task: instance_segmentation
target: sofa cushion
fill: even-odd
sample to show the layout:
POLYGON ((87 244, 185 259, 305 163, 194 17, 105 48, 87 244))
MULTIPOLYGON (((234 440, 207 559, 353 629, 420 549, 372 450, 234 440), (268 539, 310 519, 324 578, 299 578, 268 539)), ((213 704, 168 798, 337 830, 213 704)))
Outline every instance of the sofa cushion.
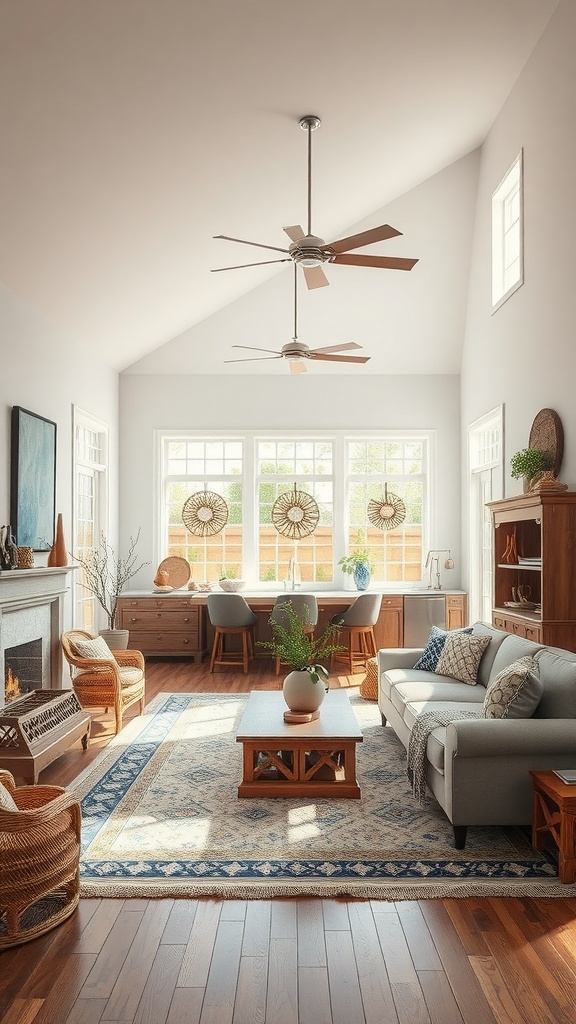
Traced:
POLYGON ((386 696, 391 699, 392 694, 394 687, 401 683, 408 682, 412 684, 420 683, 428 687, 438 679, 441 679, 445 684, 449 681, 444 677, 438 677, 433 673, 428 672, 411 668, 394 668, 380 674, 379 683, 381 692, 386 696))
MULTIPOLYGON (((481 660, 477 680, 481 684, 486 687, 488 684, 492 674, 493 663, 500 647, 509 635, 502 631, 482 622, 475 622, 472 628, 472 635, 480 635, 489 636, 490 642, 481 660)), ((507 664, 511 663, 515 658, 509 657, 507 664)))
MULTIPOLYGON (((434 702, 439 705, 443 702, 452 704, 460 702, 469 703, 483 703, 485 692, 484 688, 478 686, 474 688, 450 678, 428 673, 428 679, 424 681, 420 680, 397 681, 391 688, 390 698, 391 702, 398 712, 403 715, 404 708, 407 703, 422 702, 434 702)), ((393 676, 392 671, 388 675, 393 676)))
POLYGON ((543 648, 536 655, 540 676, 543 686, 543 694, 534 716, 538 718, 576 718, 576 654, 555 648, 543 648))
MULTIPOLYGON (((413 667, 416 669, 435 672, 438 662, 443 650, 446 639, 450 631, 445 630, 437 626, 432 625, 426 645, 422 654, 413 667)), ((466 627, 465 629, 454 632, 472 633, 472 627, 466 627)))
POLYGON ((505 638, 499 648, 493 661, 489 682, 498 674, 514 662, 521 658, 528 656, 536 657, 539 651, 543 650, 543 646, 525 638, 512 634, 506 634, 505 638))
POLYGON ((487 688, 483 704, 484 718, 528 718, 532 716, 542 696, 543 685, 540 679, 537 661, 533 656, 526 656, 517 660, 494 677, 487 688))
MULTIPOLYGON (((404 723, 411 732, 418 715, 428 712, 440 711, 444 713, 447 707, 454 711, 456 717, 461 712, 468 712, 478 707, 478 717, 482 716, 482 700, 478 701, 460 701, 448 704, 447 702, 433 701, 410 702, 406 704, 403 716, 404 723)), ((444 772, 444 753, 446 726, 439 726, 429 734, 427 746, 427 758, 439 772, 444 772)), ((477 692, 479 688, 468 688, 471 693, 477 692)))
POLYGON ((490 638, 486 636, 479 636, 451 633, 446 639, 443 650, 437 665, 437 674, 446 675, 472 686, 476 685, 479 665, 485 650, 490 642, 490 638))

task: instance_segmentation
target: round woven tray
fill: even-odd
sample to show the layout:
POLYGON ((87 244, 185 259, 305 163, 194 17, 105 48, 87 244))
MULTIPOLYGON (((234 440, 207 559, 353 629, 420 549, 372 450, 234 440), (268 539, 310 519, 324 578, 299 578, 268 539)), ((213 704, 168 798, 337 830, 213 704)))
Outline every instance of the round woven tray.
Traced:
POLYGON ((190 564, 184 558, 177 556, 170 556, 165 559, 159 564, 157 572, 164 571, 168 572, 169 584, 171 588, 177 589, 185 585, 190 578, 191 572, 190 564))
POLYGON ((529 438, 529 447, 541 450, 546 456, 549 469, 553 471, 555 478, 558 474, 562 463, 564 441, 562 424, 557 413, 551 409, 542 409, 536 416, 532 425, 529 438))

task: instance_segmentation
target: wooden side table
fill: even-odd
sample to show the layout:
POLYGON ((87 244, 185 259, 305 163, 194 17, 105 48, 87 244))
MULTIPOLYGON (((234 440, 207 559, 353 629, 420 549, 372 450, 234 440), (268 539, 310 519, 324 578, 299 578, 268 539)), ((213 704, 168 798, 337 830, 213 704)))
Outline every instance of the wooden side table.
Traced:
POLYGON ((576 879, 576 785, 565 784, 551 771, 531 771, 534 795, 532 833, 532 845, 535 849, 544 850, 551 836, 559 853, 559 878, 562 883, 573 883, 576 879))

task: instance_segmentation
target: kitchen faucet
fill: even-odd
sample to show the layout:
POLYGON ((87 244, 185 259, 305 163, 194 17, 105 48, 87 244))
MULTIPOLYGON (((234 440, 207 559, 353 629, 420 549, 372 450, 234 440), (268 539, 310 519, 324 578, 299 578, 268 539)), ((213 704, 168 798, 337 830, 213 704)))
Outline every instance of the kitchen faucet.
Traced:
POLYGON ((449 555, 444 563, 444 568, 449 570, 454 568, 454 562, 451 556, 450 549, 430 549, 427 554, 425 568, 429 570, 429 578, 428 589, 442 590, 439 563, 439 555, 443 553, 449 555), (432 580, 433 573, 436 578, 436 582, 433 587, 432 580))

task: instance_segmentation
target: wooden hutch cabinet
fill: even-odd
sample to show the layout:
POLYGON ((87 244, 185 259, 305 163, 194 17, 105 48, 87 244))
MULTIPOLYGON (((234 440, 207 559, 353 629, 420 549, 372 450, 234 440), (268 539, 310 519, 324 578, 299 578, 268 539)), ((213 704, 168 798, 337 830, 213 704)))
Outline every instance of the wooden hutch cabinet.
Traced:
POLYGON ((492 622, 495 627, 541 643, 576 651, 576 492, 545 492, 527 494, 488 503, 493 519, 493 547, 494 565, 492 622))

